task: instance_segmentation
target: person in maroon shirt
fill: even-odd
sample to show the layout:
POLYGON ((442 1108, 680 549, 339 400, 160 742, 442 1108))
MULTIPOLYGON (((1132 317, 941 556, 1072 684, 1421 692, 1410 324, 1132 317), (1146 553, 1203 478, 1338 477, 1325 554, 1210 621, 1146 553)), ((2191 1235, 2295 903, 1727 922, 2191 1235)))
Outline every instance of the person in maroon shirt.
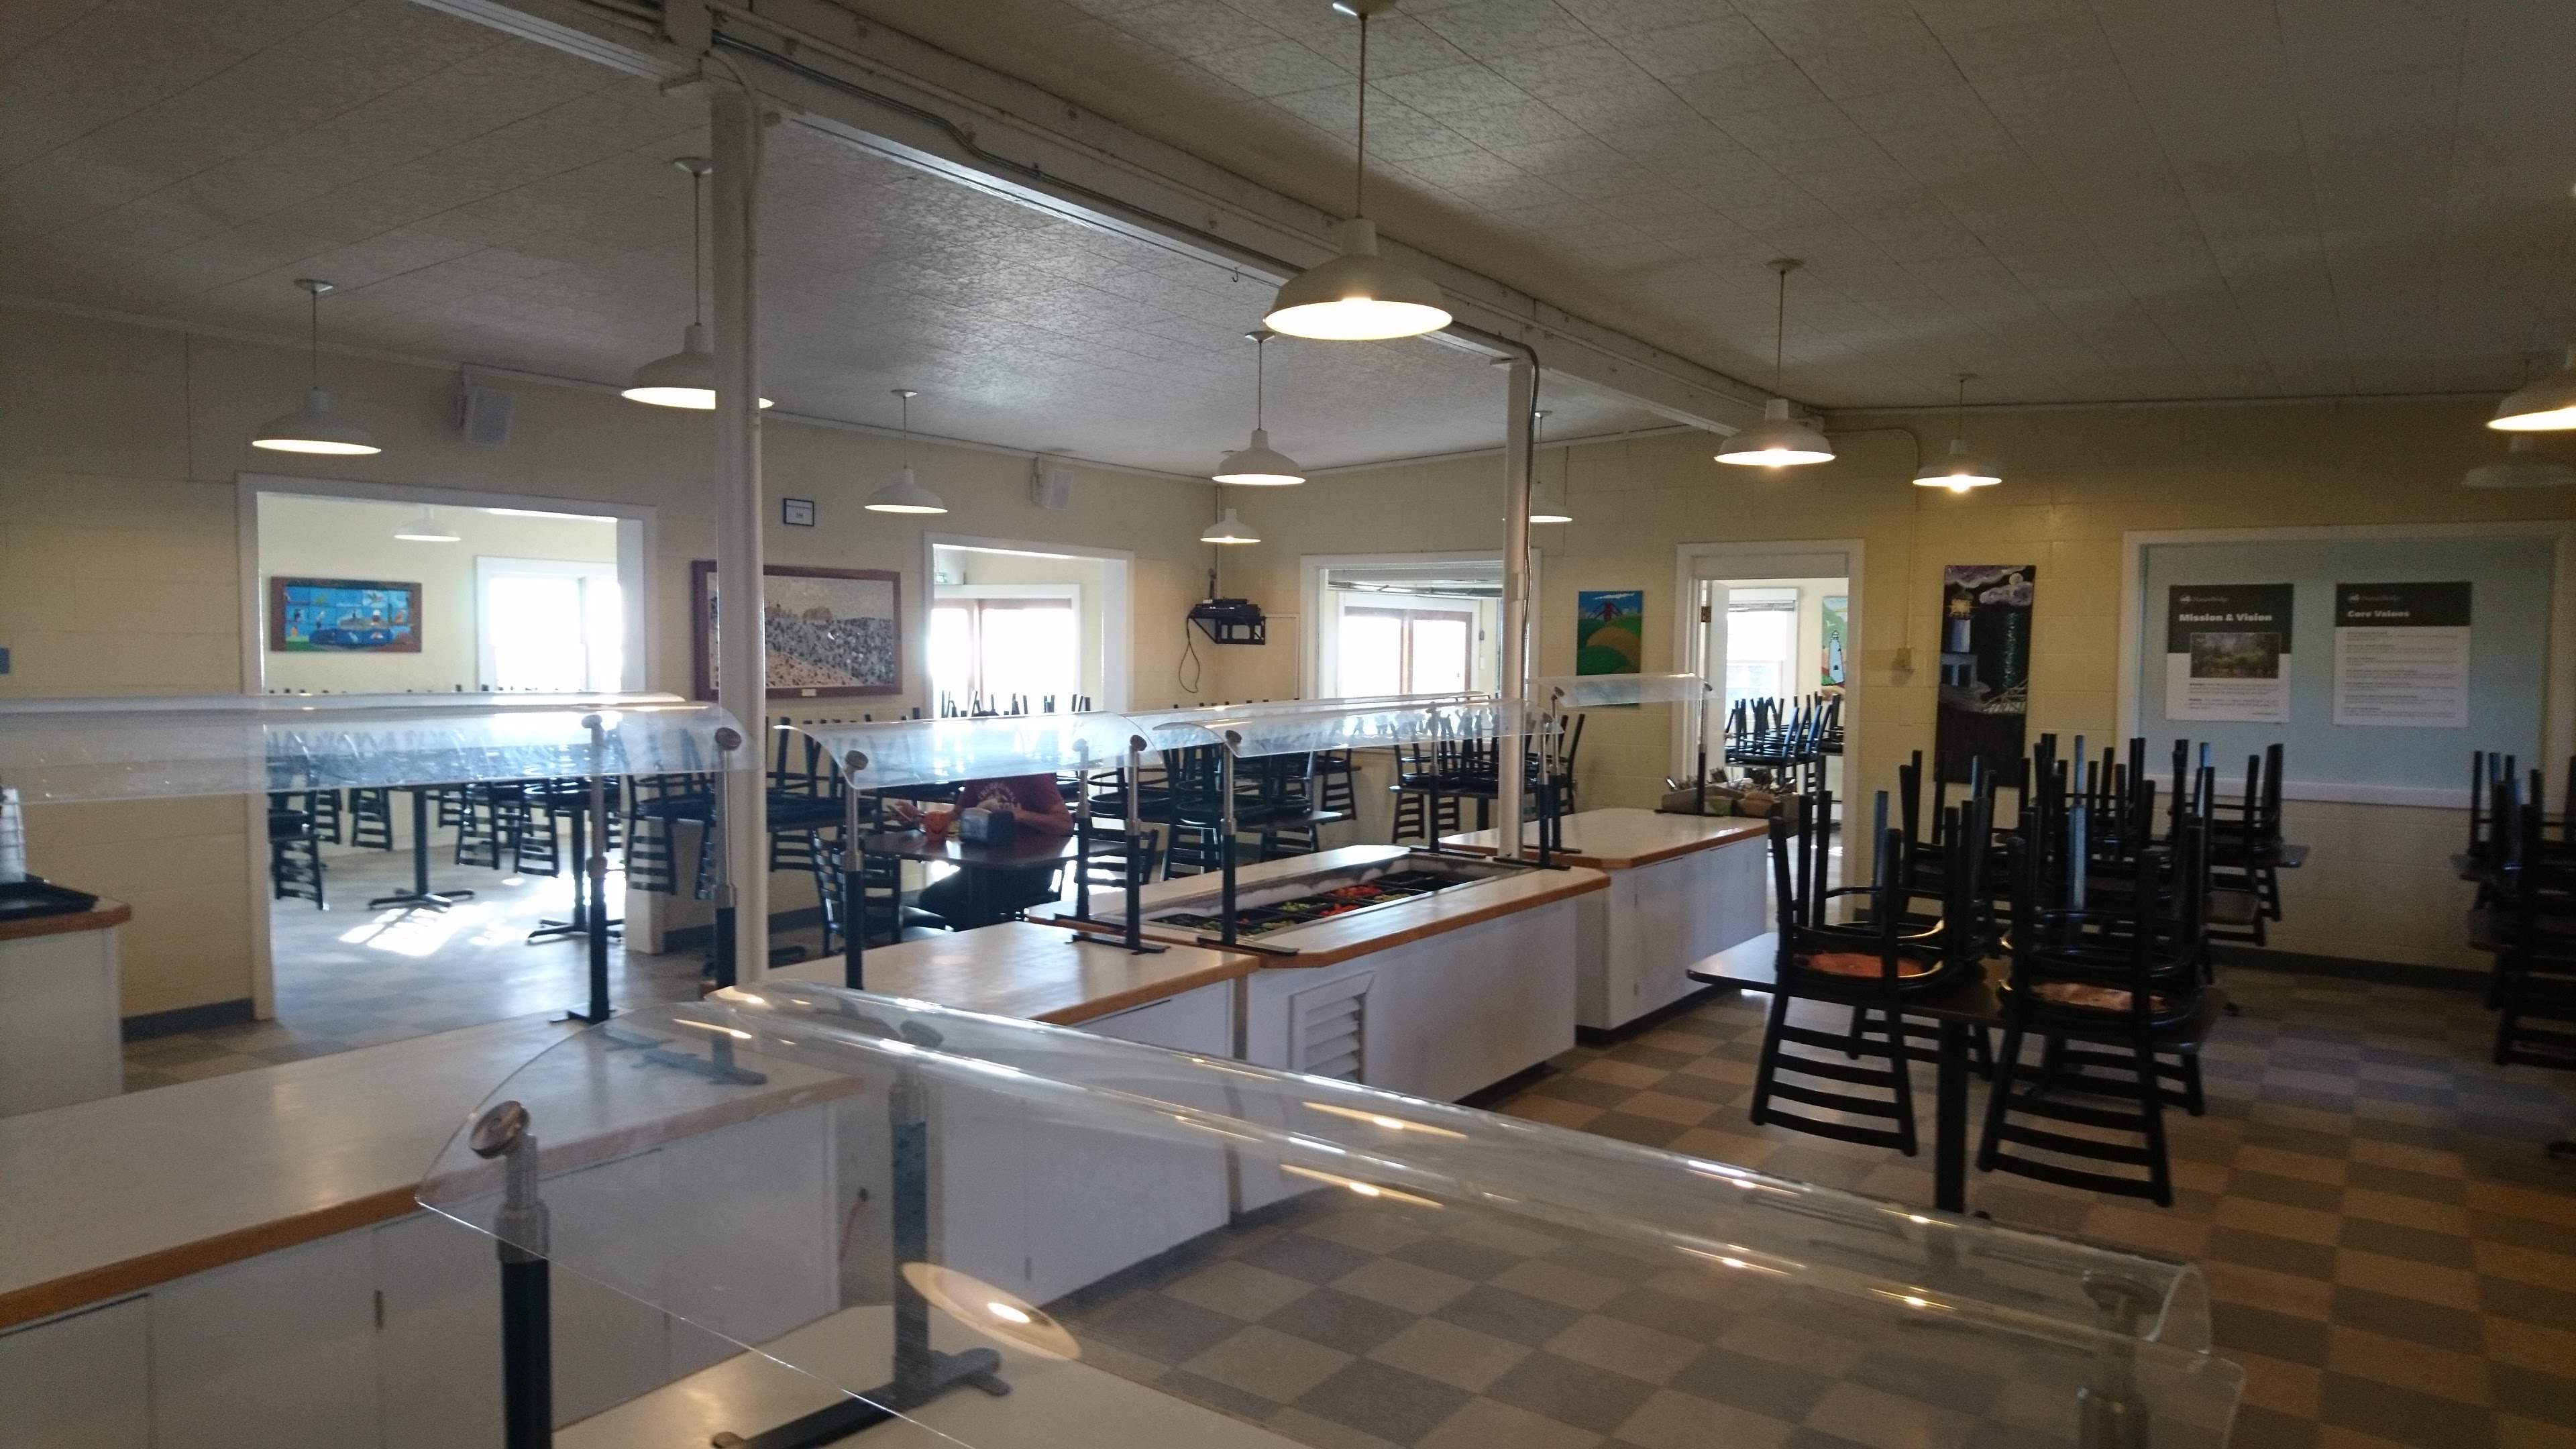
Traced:
MULTIPOLYGON (((1033 905, 1057 899, 1054 865, 1022 869, 985 869, 980 893, 983 910, 979 919, 965 869, 926 886, 917 900, 920 908, 938 915, 956 930, 972 929, 1004 919, 1033 905)), ((1052 775, 1038 774, 966 782, 959 792, 956 807, 1008 810, 1020 830, 1055 836, 1071 835, 1077 826, 1052 775)))

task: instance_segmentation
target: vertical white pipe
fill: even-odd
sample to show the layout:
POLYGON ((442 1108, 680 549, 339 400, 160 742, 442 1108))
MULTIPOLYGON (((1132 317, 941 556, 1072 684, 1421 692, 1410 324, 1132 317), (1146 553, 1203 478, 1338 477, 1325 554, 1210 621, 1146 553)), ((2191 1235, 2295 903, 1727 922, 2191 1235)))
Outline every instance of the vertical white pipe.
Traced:
POLYGON ((1523 736, 1528 672, 1531 445, 1537 379, 1533 362, 1524 357, 1513 360, 1509 369, 1504 481, 1506 531, 1502 609, 1503 650, 1501 691, 1503 706, 1498 742, 1496 822, 1500 857, 1514 859, 1521 857, 1524 809, 1523 736))
POLYGON ((757 354, 757 291, 754 232, 760 120, 754 96, 720 86, 711 100, 712 160, 712 325, 718 384, 715 417, 718 483, 719 703, 742 723, 752 768, 726 775, 723 844, 727 879, 734 894, 736 966, 740 981, 758 981, 766 974, 768 927, 766 774, 769 746, 766 713, 761 462, 757 354))

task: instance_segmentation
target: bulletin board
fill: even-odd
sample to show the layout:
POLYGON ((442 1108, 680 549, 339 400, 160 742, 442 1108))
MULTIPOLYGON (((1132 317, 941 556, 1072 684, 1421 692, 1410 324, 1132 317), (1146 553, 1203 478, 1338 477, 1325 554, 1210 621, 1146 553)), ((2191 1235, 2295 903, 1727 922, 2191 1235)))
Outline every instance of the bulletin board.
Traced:
MULTIPOLYGON (((2406 539, 2149 543, 2140 548, 2134 719, 2160 774, 2175 738, 2210 743, 2222 793, 2241 789, 2246 758, 2276 741, 2284 743, 2286 792, 2294 798, 2452 804, 2464 798, 2472 751, 2502 751, 2541 766, 2555 551, 2551 537, 2429 537, 2406 539), (2419 589, 2355 591, 2353 585, 2467 585, 2464 700, 2453 714, 2426 708, 2417 718, 2459 718, 2459 724, 2336 723, 2339 700, 2352 720, 2366 660, 2362 627, 2376 622, 2355 601, 2433 597, 2458 605, 2457 590, 2419 589), (2202 673, 2244 677, 2207 680, 2187 704, 2168 649, 2200 644, 2202 673), (2282 689, 2268 701, 2261 687, 2276 660, 2282 689), (2344 695, 2338 696, 2338 650, 2350 666, 2344 695), (2168 626, 2188 606, 2198 624, 2168 626)), ((2436 670, 2425 692, 2437 697, 2446 684, 2436 670)), ((2422 622, 2451 625, 2449 612, 2422 622)))

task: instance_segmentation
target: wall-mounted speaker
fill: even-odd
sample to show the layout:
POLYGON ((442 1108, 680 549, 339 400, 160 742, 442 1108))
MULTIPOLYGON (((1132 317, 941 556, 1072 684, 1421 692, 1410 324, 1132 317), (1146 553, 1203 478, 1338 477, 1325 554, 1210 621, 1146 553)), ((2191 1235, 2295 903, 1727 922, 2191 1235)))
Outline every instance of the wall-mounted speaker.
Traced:
POLYGON ((507 441, 515 404, 514 394, 508 390, 468 384, 461 388, 457 400, 457 424, 468 442, 480 446, 501 446, 507 441))
POLYGON ((1069 470, 1058 468, 1040 468, 1034 472, 1031 485, 1031 498, 1036 505, 1047 509, 1060 511, 1069 508, 1072 500, 1073 476, 1069 470))

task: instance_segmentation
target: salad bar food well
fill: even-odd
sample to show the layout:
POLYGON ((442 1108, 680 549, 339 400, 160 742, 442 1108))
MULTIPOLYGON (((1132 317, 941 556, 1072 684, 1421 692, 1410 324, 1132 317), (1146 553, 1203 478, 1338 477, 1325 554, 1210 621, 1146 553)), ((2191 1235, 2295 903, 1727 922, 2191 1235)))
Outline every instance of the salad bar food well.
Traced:
MULTIPOLYGON (((1462 885, 1511 873, 1516 867, 1485 861, 1417 853, 1356 867, 1322 870, 1239 891, 1235 914, 1237 937, 1247 939, 1275 934, 1315 922, 1383 909, 1462 885)), ((1223 928, 1222 907, 1214 892, 1147 914, 1148 923, 1213 935, 1223 928)))

